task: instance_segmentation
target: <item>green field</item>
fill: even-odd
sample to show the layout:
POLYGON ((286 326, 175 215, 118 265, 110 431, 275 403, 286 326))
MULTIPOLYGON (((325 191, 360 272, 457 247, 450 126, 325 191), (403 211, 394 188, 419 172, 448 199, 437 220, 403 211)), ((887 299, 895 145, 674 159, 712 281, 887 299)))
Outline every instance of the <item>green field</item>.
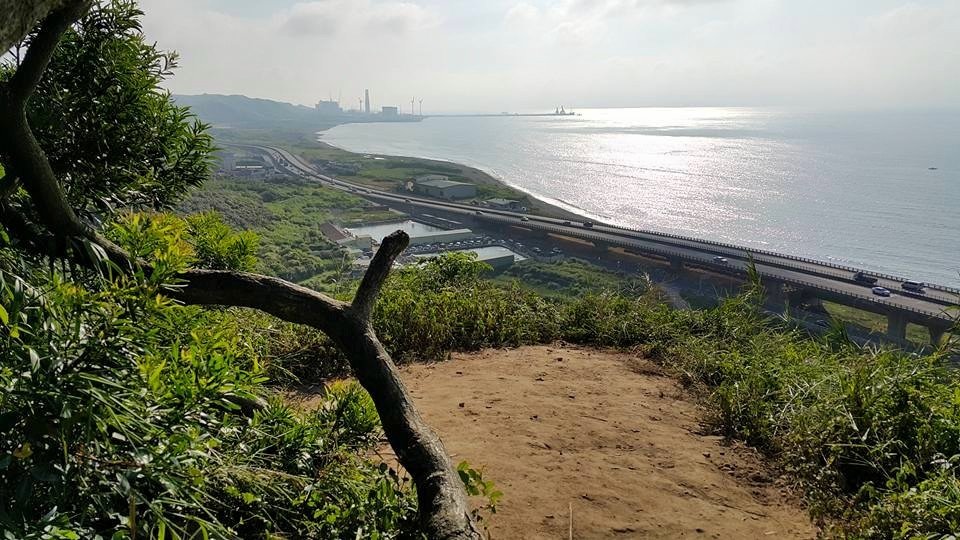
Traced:
POLYGON ((178 211, 187 214, 213 210, 219 212, 227 223, 237 228, 256 231, 261 237, 260 259, 261 271, 300 282, 309 280, 311 284, 317 285, 334 280, 345 270, 344 252, 320 233, 320 225, 329 221, 346 226, 366 221, 380 221, 396 217, 396 213, 380 209, 362 198, 297 178, 276 176, 271 178, 219 178, 210 180, 180 204, 178 211))

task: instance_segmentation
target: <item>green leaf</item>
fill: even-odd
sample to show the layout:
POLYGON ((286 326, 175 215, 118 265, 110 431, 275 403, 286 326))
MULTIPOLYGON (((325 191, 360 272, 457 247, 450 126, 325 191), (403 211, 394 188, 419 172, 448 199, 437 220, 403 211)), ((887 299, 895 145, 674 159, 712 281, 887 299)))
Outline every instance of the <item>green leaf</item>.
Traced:
POLYGON ((0 306, 0 322, 2 322, 4 326, 9 325, 9 315, 6 309, 1 305, 0 306))

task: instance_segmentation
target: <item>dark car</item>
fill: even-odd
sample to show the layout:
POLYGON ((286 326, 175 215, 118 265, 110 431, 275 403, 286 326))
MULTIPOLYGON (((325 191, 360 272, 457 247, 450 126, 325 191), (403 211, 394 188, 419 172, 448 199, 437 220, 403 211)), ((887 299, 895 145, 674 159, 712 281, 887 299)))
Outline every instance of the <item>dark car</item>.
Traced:
POLYGON ((867 275, 864 272, 860 271, 854 274, 853 277, 854 281, 861 283, 872 285, 877 284, 878 278, 867 275))

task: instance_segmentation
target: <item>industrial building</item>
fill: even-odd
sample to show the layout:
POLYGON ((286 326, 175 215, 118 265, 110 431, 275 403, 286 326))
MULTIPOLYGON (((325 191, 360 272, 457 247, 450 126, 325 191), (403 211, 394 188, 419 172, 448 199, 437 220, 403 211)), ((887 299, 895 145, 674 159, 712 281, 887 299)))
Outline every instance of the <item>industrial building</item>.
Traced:
POLYGON ((476 186, 468 183, 452 181, 447 177, 442 175, 424 175, 414 179, 412 186, 414 192, 437 198, 450 200, 471 198, 476 196, 477 192, 476 186))
POLYGON ((343 111, 340 105, 337 101, 327 100, 320 100, 315 107, 317 112, 322 115, 331 115, 329 116, 341 115, 343 111))
POLYGON ((381 110, 381 114, 386 117, 395 117, 399 116, 399 111, 398 107, 394 106, 383 106, 381 110))
POLYGON ((516 211, 522 209, 520 201, 501 198, 487 199, 484 204, 489 207, 495 209, 516 211))
POLYGON ((416 236, 411 236, 409 242, 410 246, 456 242, 467 240, 477 236, 469 229, 458 229, 454 230, 449 230, 428 232, 422 233, 416 236))

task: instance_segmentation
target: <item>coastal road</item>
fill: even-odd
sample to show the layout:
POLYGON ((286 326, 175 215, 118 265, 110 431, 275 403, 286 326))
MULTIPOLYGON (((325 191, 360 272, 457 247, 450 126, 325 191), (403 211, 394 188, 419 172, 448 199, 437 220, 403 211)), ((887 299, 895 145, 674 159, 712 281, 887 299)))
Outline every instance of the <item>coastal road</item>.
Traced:
POLYGON ((863 271, 879 280, 877 284, 893 292, 892 297, 884 298, 872 294, 870 287, 853 281, 853 275, 858 269, 830 263, 716 242, 654 232, 629 229, 605 224, 560 219, 486 208, 377 190, 324 175, 300 157, 280 148, 246 145, 268 156, 280 169, 387 204, 404 204, 423 209, 437 210, 506 226, 512 226, 538 232, 582 239, 612 247, 619 247, 659 255, 668 259, 729 273, 744 272, 752 259, 759 274, 796 287, 825 291, 835 296, 848 297, 862 307, 866 303, 880 311, 901 310, 948 321, 951 315, 944 309, 959 302, 960 289, 929 284, 924 294, 902 291, 901 285, 905 278, 863 271), (727 263, 716 261, 714 257, 726 257, 727 263))

